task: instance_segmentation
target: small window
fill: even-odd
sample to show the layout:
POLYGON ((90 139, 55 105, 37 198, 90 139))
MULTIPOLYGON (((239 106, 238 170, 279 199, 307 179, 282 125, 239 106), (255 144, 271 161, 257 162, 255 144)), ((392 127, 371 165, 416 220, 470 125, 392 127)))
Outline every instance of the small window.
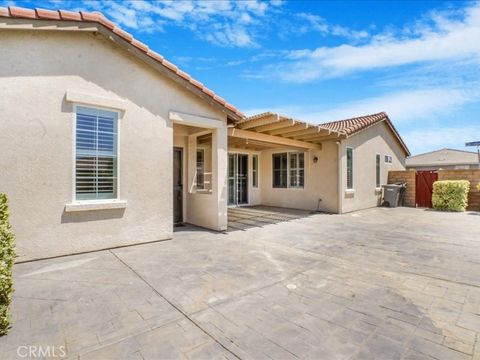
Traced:
POLYGON ((381 158, 380 154, 376 154, 376 187, 379 188, 381 184, 381 158))
POLYGON ((351 190, 353 188, 353 148, 347 148, 347 189, 351 190))
POLYGON ((279 153, 277 154, 273 154, 272 157, 273 181, 273 185, 272 183, 273 188, 287 188, 287 174, 288 176, 287 168, 288 166, 287 153, 279 153))
POLYGON ((117 166, 118 162, 117 155, 117 143, 118 139, 117 132, 118 113, 109 111, 77 106, 76 111, 75 140, 75 200, 90 200, 113 199, 117 199, 117 166))
POLYGON ((385 156, 385 163, 388 164, 392 164, 393 161, 392 156, 386 155, 385 156))
POLYGON ((258 155, 253 155, 252 158, 252 186, 255 188, 259 187, 258 186, 258 155))
POLYGON ((304 188, 304 153, 289 153, 290 169, 289 187, 300 188, 304 188))
POLYGON ((205 189, 205 162, 204 149, 197 149, 196 156, 196 169, 197 173, 196 182, 196 187, 199 191, 205 189))

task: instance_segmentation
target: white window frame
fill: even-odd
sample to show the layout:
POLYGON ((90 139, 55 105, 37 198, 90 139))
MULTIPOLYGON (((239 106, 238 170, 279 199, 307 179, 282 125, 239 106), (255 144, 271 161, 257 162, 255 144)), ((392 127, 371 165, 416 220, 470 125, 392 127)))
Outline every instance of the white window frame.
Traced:
POLYGON ((288 163, 287 168, 288 170, 287 181, 288 179, 287 188, 298 189, 304 189, 305 185, 305 153, 300 151, 295 151, 297 152, 289 152, 287 153, 288 163), (293 186, 291 184, 291 173, 292 169, 290 164, 292 164, 290 160, 292 155, 296 157, 297 157, 297 167, 295 168, 296 172, 297 181, 298 181, 300 170, 304 169, 303 170, 304 174, 303 179, 303 185, 293 186), (300 167, 300 162, 299 160, 300 154, 303 154, 303 158, 304 164, 303 168, 300 167))
POLYGON ((393 157, 390 155, 384 155, 384 163, 388 165, 391 165, 393 162, 393 157))
MULTIPOLYGON (((127 202, 120 201, 121 187, 120 177, 121 171, 120 140, 120 121, 122 113, 120 110, 94 105, 79 103, 73 103, 73 110, 72 145, 72 201, 67 207, 68 212, 76 210, 72 205, 79 204, 100 204, 116 203, 120 202, 124 205, 127 202), (112 112, 117 114, 117 131, 116 142, 117 164, 117 179, 116 197, 111 199, 77 199, 76 194, 76 139, 77 117, 77 107, 82 107, 112 112), (68 211, 69 205, 71 209, 68 211)), ((85 207, 85 209, 80 208, 77 210, 98 210, 94 207, 85 207)), ((114 208, 118 208, 118 206, 114 206, 114 208)))
POLYGON ((353 191, 354 189, 355 182, 354 181, 354 148, 349 146, 347 147, 346 148, 346 166, 345 171, 346 169, 346 187, 347 191, 353 191), (348 150, 351 150, 352 156, 352 167, 351 172, 352 170, 351 183, 352 181, 351 187, 349 187, 348 180, 348 150))
MULTIPOLYGON (((271 170, 272 178, 272 189, 288 189, 303 190, 305 189, 306 177, 306 159, 307 157, 305 152, 299 151, 280 151, 272 153, 272 172, 271 170), (285 187, 274 187, 273 184, 273 176, 274 172, 273 163, 273 156, 276 154, 283 154, 286 153, 287 155, 287 186, 285 187), (290 172, 291 174, 290 159, 291 155, 295 155, 298 156, 298 154, 303 154, 304 159, 304 163, 303 172, 304 170, 303 186, 291 186, 290 183, 290 172)), ((297 170, 303 169, 298 166, 297 165, 297 170)))

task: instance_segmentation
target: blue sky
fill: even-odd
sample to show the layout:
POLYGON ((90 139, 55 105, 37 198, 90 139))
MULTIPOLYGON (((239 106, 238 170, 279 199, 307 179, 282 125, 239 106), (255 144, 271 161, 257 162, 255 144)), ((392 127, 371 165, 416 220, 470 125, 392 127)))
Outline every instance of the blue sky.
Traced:
POLYGON ((3 5, 99 11, 215 91, 249 115, 264 111, 274 111, 314 123, 318 123, 382 111, 387 112, 414 154, 443 147, 463 148, 466 141, 480 140, 480 2, 400 1, 239 1, 174 1, 49 1, 3 1, 3 5))

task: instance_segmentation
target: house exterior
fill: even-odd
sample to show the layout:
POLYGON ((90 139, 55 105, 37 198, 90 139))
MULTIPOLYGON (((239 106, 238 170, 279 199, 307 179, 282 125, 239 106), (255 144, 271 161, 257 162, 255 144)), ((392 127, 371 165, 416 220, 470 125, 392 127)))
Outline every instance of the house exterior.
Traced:
POLYGON ((479 156, 476 152, 472 152, 446 148, 445 148, 413 156, 406 158, 406 165, 408 169, 412 169, 420 171, 429 171, 443 169, 445 170, 450 169, 479 169, 480 160, 479 156))
POLYGON ((266 113, 247 118, 237 109, 202 84, 97 13, 0 8, 0 169, 0 192, 5 192, 10 199, 11 219, 17 238, 17 253, 20 261, 63 255, 172 238, 174 223, 184 222, 219 231, 226 230, 228 206, 255 205, 259 204, 340 213, 376 206, 380 199, 380 185, 386 183, 388 170, 404 169, 408 150, 386 114, 382 113, 319 125, 314 125, 272 113, 266 113))
POLYGON ((341 213, 372 207, 379 205, 381 194, 381 185, 387 183, 389 170, 405 170, 405 158, 409 153, 408 149, 386 114, 381 113, 317 125, 310 124, 274 113, 264 113, 245 119, 229 129, 229 203, 233 205, 264 205, 341 213))

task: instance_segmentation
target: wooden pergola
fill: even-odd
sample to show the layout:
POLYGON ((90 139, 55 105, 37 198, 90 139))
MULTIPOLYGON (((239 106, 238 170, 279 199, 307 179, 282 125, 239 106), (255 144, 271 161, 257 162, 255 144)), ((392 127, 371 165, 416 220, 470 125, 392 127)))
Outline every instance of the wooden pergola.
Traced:
POLYGON ((229 147, 242 149, 261 150, 270 148, 283 147, 292 148, 302 150, 321 150, 323 141, 345 138, 347 136, 343 132, 335 131, 319 125, 314 125, 275 113, 267 112, 250 117, 236 124, 228 129, 228 141, 229 147))

